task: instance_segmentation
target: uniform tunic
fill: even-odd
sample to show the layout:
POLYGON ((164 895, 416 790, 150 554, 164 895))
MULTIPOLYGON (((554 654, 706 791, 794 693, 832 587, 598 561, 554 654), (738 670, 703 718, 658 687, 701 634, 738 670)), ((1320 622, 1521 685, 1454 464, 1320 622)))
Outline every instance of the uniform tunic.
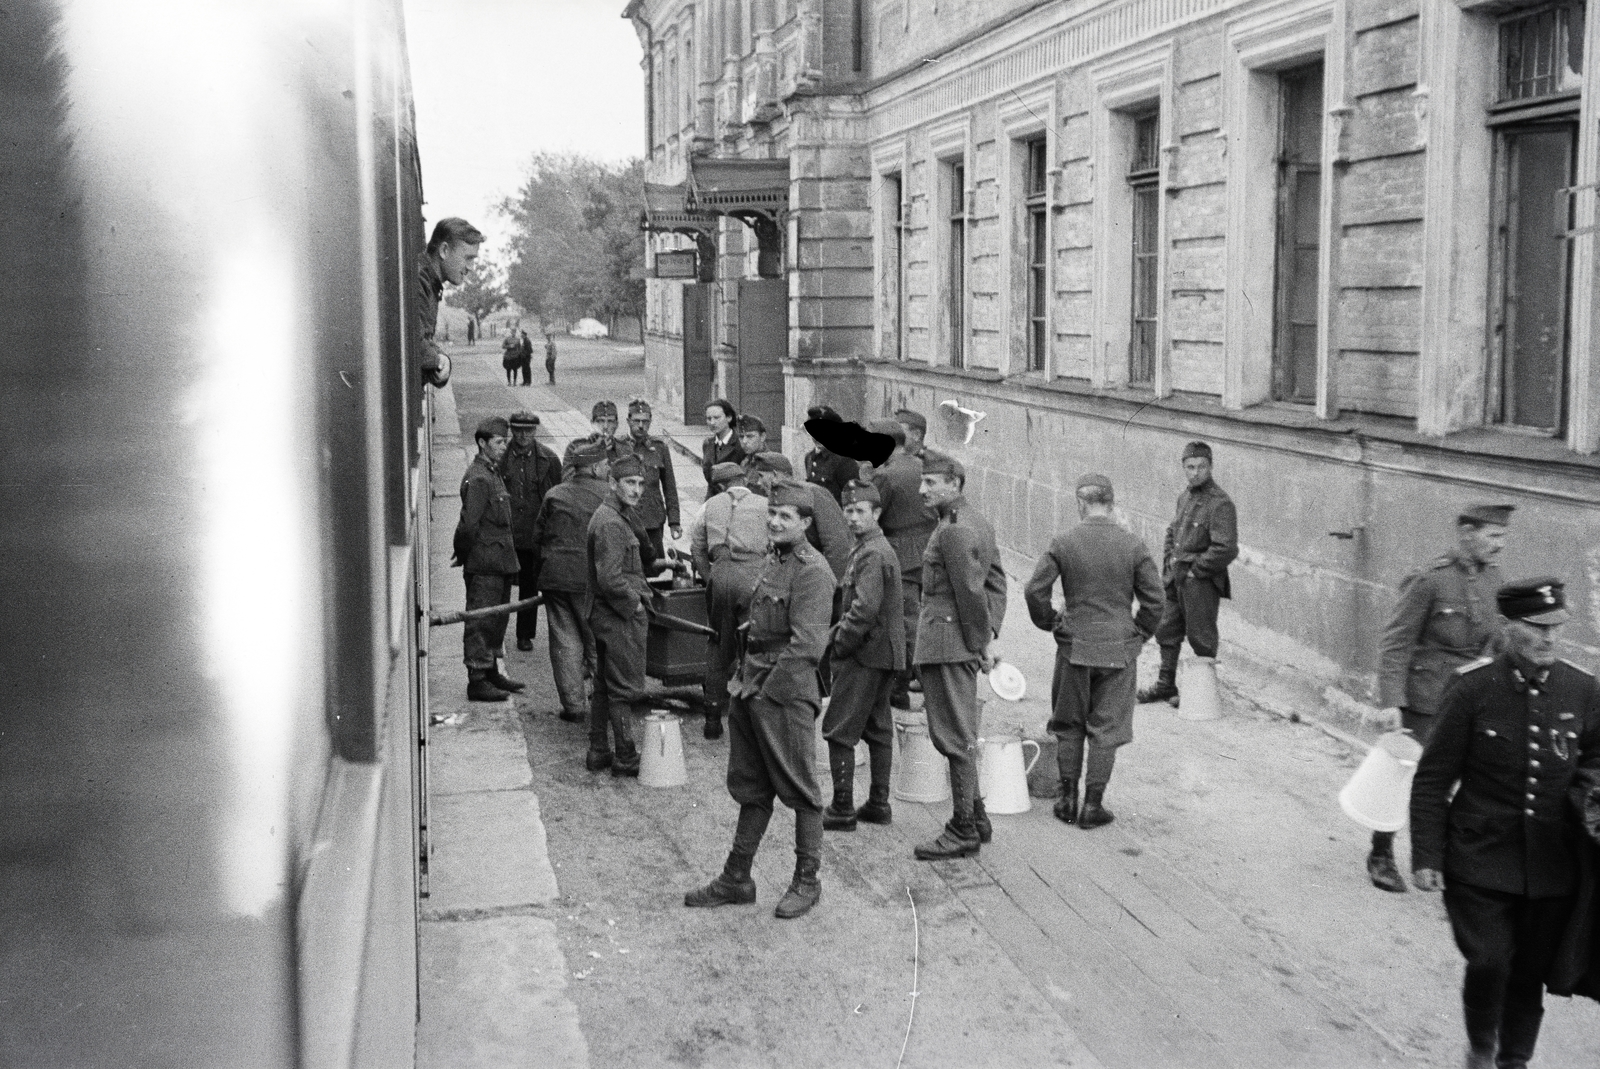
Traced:
POLYGON ((1230 497, 1209 478, 1200 488, 1186 488, 1178 497, 1175 520, 1167 529, 1164 546, 1163 571, 1166 601, 1155 637, 1159 645, 1176 648, 1187 637, 1197 657, 1215 657, 1218 649, 1217 619, 1221 598, 1231 598, 1231 585, 1227 567, 1238 555, 1236 509, 1230 497))
POLYGON ((1492 564, 1481 568, 1455 551, 1437 558, 1402 582, 1397 605, 1382 638, 1379 679, 1380 705, 1385 708, 1401 707, 1414 721, 1406 724, 1425 739, 1446 688, 1456 670, 1476 658, 1496 653, 1504 631, 1494 597, 1503 580, 1498 567, 1492 564))
MULTIPOLYGON (((462 508, 453 543, 455 559, 463 568, 466 584, 466 606, 469 610, 507 603, 512 578, 520 571, 513 538, 511 498, 498 471, 479 455, 469 465, 460 484, 462 508)), ((463 624, 464 662, 470 670, 494 670, 504 638, 508 617, 499 614, 481 619, 470 619, 463 624)))
POLYGON ((438 307, 441 300, 445 281, 439 261, 424 252, 419 256, 417 299, 415 303, 421 346, 421 369, 424 383, 429 383, 435 374, 442 369, 446 359, 436 341, 438 307))
POLYGON ((627 452, 627 446, 614 436, 603 437, 601 432, 596 431, 581 438, 576 438, 569 442, 563 453, 562 464, 562 475, 563 481, 573 478, 577 470, 573 458, 579 443, 592 442, 604 442, 607 461, 613 463, 627 452))
POLYGON ((851 481, 857 479, 859 472, 859 462, 833 453, 821 446, 805 454, 804 465, 806 481, 824 487, 836 502, 840 501, 843 489, 851 481))
POLYGON ((588 620, 590 604, 587 571, 587 537, 590 520, 609 492, 609 483, 584 472, 546 492, 537 523, 541 560, 538 585, 544 596, 552 672, 563 710, 569 717, 587 713, 584 683, 586 665, 592 671, 596 658, 594 638, 588 620))
POLYGON ((813 495, 813 521, 807 530, 807 541, 822 553, 837 579, 842 579, 856 540, 850 532, 840 505, 823 486, 807 483, 813 495))
MULTIPOLYGON (((500 469, 511 498, 515 546, 519 564, 518 587, 521 598, 532 597, 536 588, 539 563, 537 521, 544 494, 561 482, 560 460, 552 450, 536 439, 529 450, 520 450, 513 439, 507 450, 500 469)), ((537 611, 537 607, 518 612, 516 632, 519 640, 531 640, 536 634, 537 611)))
POLYGON ((852 747, 864 737, 871 748, 892 745, 893 729, 889 702, 896 673, 906 666, 903 612, 898 596, 901 580, 898 559, 879 527, 872 527, 856 541, 846 569, 839 599, 842 610, 830 647, 832 671, 830 702, 822 727, 829 742, 852 747))
POLYGON ((767 499, 743 486, 734 486, 707 501, 691 527, 691 551, 697 568, 708 580, 709 623, 718 634, 710 640, 704 689, 706 703, 719 714, 726 707, 728 674, 737 654, 738 629, 748 617, 751 599, 768 551, 767 499))
POLYGON ((769 553, 753 596, 745 651, 735 678, 727 685, 730 693, 728 789, 735 802, 770 807, 774 796, 792 809, 821 811, 822 803, 815 773, 815 720, 821 700, 816 668, 827 644, 835 581, 825 559, 804 540, 791 547, 776 547, 769 553))
POLYGON ((600 504, 589 522, 587 542, 587 567, 590 602, 589 621, 595 637, 597 659, 589 721, 591 749, 606 750, 606 725, 612 726, 619 744, 632 738, 627 718, 633 705, 646 700, 645 665, 648 618, 646 606, 649 596, 637 532, 626 516, 631 510, 613 492, 600 504))
POLYGON ((894 455, 883 465, 870 473, 870 480, 879 493, 882 504, 881 527, 898 557, 902 576, 902 600, 908 656, 914 658, 918 635, 923 559, 924 552, 938 519, 937 514, 923 503, 920 493, 922 462, 917 456, 894 455))
POLYGON ((654 531, 658 539, 663 525, 680 526, 680 508, 670 447, 664 439, 652 435, 640 440, 630 438, 621 448, 622 452, 631 452, 643 462, 645 484, 643 496, 635 510, 641 523, 647 531, 654 531))

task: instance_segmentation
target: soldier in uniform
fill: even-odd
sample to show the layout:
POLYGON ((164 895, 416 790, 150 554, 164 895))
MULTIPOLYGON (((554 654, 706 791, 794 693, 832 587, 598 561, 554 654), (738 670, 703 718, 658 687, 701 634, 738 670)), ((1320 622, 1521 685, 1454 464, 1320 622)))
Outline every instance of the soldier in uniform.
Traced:
POLYGON ((843 611, 832 630, 830 703, 822 724, 828 744, 834 795, 823 821, 826 830, 853 831, 859 821, 886 825, 893 819, 889 798, 893 735, 889 698, 896 678, 905 665, 904 621, 900 603, 900 572, 898 559, 879 526, 882 509, 878 493, 870 483, 852 482, 843 491, 845 519, 856 540, 843 580, 839 601, 843 611), (857 810, 853 803, 856 745, 864 738, 868 745, 871 778, 868 802, 857 810))
MULTIPOLYGON (((513 436, 501 465, 502 475, 511 499, 514 537, 519 565, 518 584, 519 598, 526 599, 535 594, 539 565, 537 522, 544 494, 561 482, 561 462, 554 452, 534 437, 540 422, 538 415, 525 411, 518 411, 508 421, 513 436)), ((516 626, 517 649, 525 652, 531 650, 537 631, 537 606, 518 612, 516 626)))
POLYGON ((932 860, 975 855, 992 834, 978 789, 976 673, 992 668, 997 658, 996 643, 1005 612, 1007 588, 993 529, 978 509, 968 507, 964 497, 964 467, 952 458, 929 452, 922 463, 921 494, 925 503, 941 517, 924 550, 919 640, 913 660, 921 680, 930 739, 950 765, 954 815, 937 838, 914 848, 917 859, 932 860))
MULTIPOLYGON (((510 430, 505 418, 493 417, 482 420, 474 432, 478 453, 468 467, 460 485, 462 508, 453 541, 454 563, 464 568, 467 610, 506 604, 519 564, 515 548, 511 499, 498 470, 509 443, 510 430)), ((471 701, 498 702, 523 689, 523 685, 502 675, 497 668, 507 624, 507 615, 500 614, 464 621, 464 660, 469 677, 468 696, 471 701)))
POLYGON ((712 485, 712 471, 715 465, 726 462, 742 465, 745 455, 739 445, 736 423, 737 417, 733 404, 724 399, 717 399, 710 403, 705 410, 706 423, 711 432, 701 443, 702 461, 702 470, 709 492, 712 485))
MULTIPOLYGON (((837 580, 842 578, 855 542, 846 523, 841 507, 822 486, 803 482, 802 486, 812 495, 812 521, 806 529, 806 540, 825 557, 837 580)), ((754 491, 764 494, 775 480, 793 477, 793 467, 787 456, 777 452, 767 451, 755 455, 747 462, 748 480, 754 491)))
POLYGON ((632 715, 635 706, 646 703, 645 668, 649 591, 646 581, 638 530, 629 518, 644 491, 643 464, 631 454, 610 464, 610 492, 590 519, 587 541, 588 587, 590 602, 590 625, 597 649, 589 719, 590 741, 585 763, 591 773, 609 767, 614 777, 639 775, 640 758, 633 740, 632 715), (607 741, 608 724, 615 743, 607 741))
POLYGON ((686 894, 686 906, 705 907, 754 902, 757 892, 749 870, 771 816, 774 797, 795 811, 797 861, 792 883, 774 911, 779 918, 795 918, 809 911, 820 897, 819 865, 822 840, 822 803, 815 773, 814 725, 821 703, 816 667, 828 640, 828 622, 835 582, 825 561, 804 538, 813 499, 804 484, 782 479, 770 489, 768 530, 772 546, 753 599, 744 654, 736 677, 730 684, 728 789, 741 808, 733 845, 723 871, 706 886, 686 894))
POLYGON ((713 468, 712 487, 717 491, 702 508, 691 528, 691 552, 698 572, 706 578, 710 622, 717 635, 709 641, 704 691, 705 711, 704 736, 710 740, 722 737, 722 719, 727 703, 728 672, 736 657, 739 629, 748 618, 750 603, 768 552, 767 497, 748 489, 743 467, 725 460, 713 468))
POLYGON ((739 446, 745 458, 743 464, 748 470, 753 459, 757 454, 768 450, 765 424, 759 417, 748 413, 738 418, 737 422, 739 446))
MULTIPOLYGON (((807 453, 804 462, 807 482, 823 486, 841 506, 844 486, 858 477, 860 463, 832 452, 820 443, 816 443, 816 447, 807 453)), ((815 420, 838 423, 843 423, 842 419, 835 410, 827 405, 810 407, 807 413, 808 421, 815 420)))
POLYGON ((648 402, 635 398, 628 403, 629 441, 620 447, 637 456, 642 463, 645 480, 643 495, 636 510, 637 517, 646 532, 657 560, 665 555, 663 525, 669 525, 674 541, 682 537, 678 496, 670 446, 664 439, 648 434, 654 414, 648 402))
POLYGON ((925 440, 927 427, 926 417, 917 411, 908 409, 899 409, 894 414, 894 419, 902 426, 905 436, 904 446, 906 455, 922 460, 926 454, 925 440))
POLYGON ((618 418, 616 404, 608 399, 594 403, 591 412, 592 434, 570 441, 563 454, 563 480, 571 478, 575 469, 572 460, 573 453, 582 442, 597 442, 605 449, 607 462, 613 463, 628 451, 617 438, 618 418))
MULTIPOLYGON (((1504 629, 1493 599, 1503 580, 1495 561, 1503 547, 1512 505, 1473 505, 1457 516, 1458 547, 1402 581, 1398 602, 1382 638, 1379 680, 1380 702, 1390 723, 1408 730, 1424 745, 1429 740, 1443 692, 1456 669, 1476 658, 1495 654, 1504 629)), ((1394 862, 1392 832, 1374 832, 1366 869, 1373 884, 1383 890, 1402 893, 1408 889, 1394 862)))
POLYGON ((1051 695, 1052 717, 1048 730, 1058 738, 1058 765, 1063 794, 1053 809, 1057 819, 1088 829, 1110 823, 1114 815, 1102 805, 1118 748, 1132 741, 1137 655, 1161 619, 1162 583, 1149 550, 1139 538, 1117 525, 1113 517, 1114 490, 1108 477, 1092 473, 1079 479, 1075 492, 1081 524, 1054 539, 1026 585, 1025 600, 1034 625, 1054 633, 1057 649, 1051 695), (1083 810, 1078 812, 1078 790, 1087 737, 1088 749, 1083 810), (1052 607, 1052 587, 1059 576, 1065 604, 1059 612, 1052 607), (1130 617, 1129 607, 1136 598, 1140 609, 1130 617))
POLYGON ((1163 615, 1155 636, 1162 658, 1157 683, 1137 693, 1138 703, 1164 701, 1178 705, 1176 675, 1181 645, 1186 637, 1196 657, 1215 659, 1219 646, 1217 620, 1221 599, 1232 597, 1227 567, 1238 555, 1236 509, 1230 497, 1212 480, 1212 450, 1205 442, 1189 442, 1181 454, 1187 485, 1178 498, 1175 519, 1166 532, 1163 563, 1165 598, 1163 615))
POLYGON ((418 265, 418 299, 415 305, 422 351, 421 370, 424 384, 442 387, 448 382, 451 368, 449 358, 442 351, 436 341, 438 310, 445 283, 462 286, 475 267, 484 235, 463 218, 450 217, 438 221, 418 265))
POLYGON ((562 709, 559 718, 569 722, 582 722, 588 713, 584 679, 592 675, 596 659, 594 636, 590 628, 587 560, 588 528, 593 515, 609 493, 609 467, 604 446, 596 441, 585 441, 569 452, 576 469, 573 476, 545 493, 537 524, 540 552, 539 589, 543 593, 552 673, 562 709))
POLYGON ((893 437, 897 447, 885 463, 872 470, 870 480, 878 491, 883 504, 882 529, 901 563, 902 595, 908 668, 898 681, 890 701, 895 708, 909 709, 912 675, 909 666, 915 663, 918 623, 922 590, 922 568, 923 554, 938 518, 921 497, 922 460, 906 452, 905 426, 894 420, 874 420, 867 425, 867 430, 893 437))
POLYGON ((1418 891, 1442 891, 1455 939, 1465 959, 1463 998, 1469 1069, 1524 1069, 1532 1057, 1542 1020, 1544 989, 1575 902, 1580 842, 1578 823, 1568 804, 1568 791, 1579 774, 1590 784, 1600 783, 1600 688, 1591 674, 1555 657, 1554 633, 1568 619, 1562 582, 1551 577, 1503 585, 1496 594, 1499 611, 1505 618, 1506 652, 1459 667, 1447 688, 1413 781, 1410 808, 1413 871, 1418 891))

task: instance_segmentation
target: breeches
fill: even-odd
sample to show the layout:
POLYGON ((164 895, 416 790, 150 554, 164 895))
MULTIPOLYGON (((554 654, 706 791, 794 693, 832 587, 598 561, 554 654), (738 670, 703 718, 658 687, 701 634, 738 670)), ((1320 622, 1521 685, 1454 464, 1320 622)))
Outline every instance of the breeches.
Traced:
POLYGON ((728 719, 729 757, 727 784, 731 797, 740 804, 770 807, 775 797, 796 812, 822 810, 822 800, 815 772, 815 706, 804 700, 779 705, 757 696, 731 698, 728 719))
POLYGON ((1136 668, 1132 665, 1121 668, 1090 667, 1070 664, 1066 656, 1058 648, 1051 688, 1052 717, 1048 726, 1050 733, 1059 737, 1087 739, 1091 746, 1115 748, 1131 742, 1136 689, 1136 668))
POLYGON ((902 577, 902 600, 906 646, 906 674, 907 678, 917 670, 912 667, 916 644, 920 611, 922 586, 919 577, 913 578, 902 577))
MULTIPOLYGON (((482 618, 464 621, 464 663, 469 670, 493 670, 502 648, 508 620, 506 614, 497 614, 482 618)), ((508 600, 514 576, 494 574, 466 574, 466 609, 470 610, 505 604, 508 600)))
POLYGON ((619 741, 631 739, 631 727, 627 719, 634 706, 647 700, 645 688, 645 650, 649 618, 642 612, 626 623, 608 619, 605 625, 595 628, 596 664, 589 720, 591 748, 604 749, 608 723, 619 741))
POLYGON ((1525 1032, 1530 1024, 1535 1038, 1542 1009, 1544 983, 1575 901, 1572 897, 1537 899, 1472 886, 1447 877, 1444 898, 1456 943, 1466 961, 1463 995, 1470 1026, 1475 1015, 1487 1024, 1499 1019, 1503 1048, 1507 1032, 1525 1032))
POLYGON ((861 666, 853 657, 833 661, 833 679, 829 705, 823 720, 823 735, 831 743, 852 747, 864 739, 870 748, 889 747, 893 741, 893 726, 890 702, 896 675, 894 670, 861 666))
POLYGON ((930 739, 935 749, 949 761, 954 808, 957 814, 969 813, 978 788, 976 747, 979 716, 976 694, 976 676, 980 662, 974 661, 920 665, 915 668, 922 687, 930 739))
POLYGON ((1178 571, 1165 587, 1166 598, 1161 619, 1154 636, 1158 645, 1165 647, 1179 647, 1186 638, 1197 657, 1216 657, 1219 642, 1217 620, 1221 595, 1210 580, 1189 581, 1186 567, 1178 571))

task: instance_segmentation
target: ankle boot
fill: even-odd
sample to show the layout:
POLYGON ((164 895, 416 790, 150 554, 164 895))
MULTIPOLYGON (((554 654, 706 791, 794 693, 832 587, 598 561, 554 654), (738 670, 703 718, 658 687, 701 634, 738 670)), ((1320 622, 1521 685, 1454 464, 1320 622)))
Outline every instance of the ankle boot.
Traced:
POLYGON ((971 814, 957 813, 945 826, 935 839, 918 845, 914 848, 914 856, 919 860, 939 860, 978 855, 981 845, 971 814))
POLYGON ((1082 808, 1078 816, 1078 825, 1086 830, 1109 824, 1114 820, 1114 814, 1102 805, 1103 794, 1105 789, 1102 785, 1086 787, 1082 808))
POLYGON ((854 754, 853 749, 830 743, 830 768, 833 789, 832 802, 823 814, 822 825, 825 830, 854 831, 858 823, 853 802, 854 754))
POLYGON ((1061 785, 1061 796, 1055 804, 1053 810, 1054 816, 1065 823, 1071 824, 1077 822, 1079 809, 1078 798, 1078 782, 1074 780, 1062 780, 1061 785))
POLYGON ((756 901, 756 887, 749 873, 754 857, 736 852, 730 852, 723 871, 706 886, 689 892, 685 895, 685 905, 689 907, 712 907, 730 904, 746 904, 756 901))
POLYGON ((992 825, 987 815, 982 797, 975 797, 973 801, 973 811, 972 818, 975 831, 981 844, 987 844, 991 842, 993 833, 992 825))
POLYGON ((1160 650, 1161 656, 1161 664, 1157 681, 1153 686, 1139 690, 1135 700, 1140 704, 1162 701, 1167 701, 1175 704, 1179 694, 1176 684, 1176 674, 1180 648, 1163 646, 1160 650))
POLYGON ((1372 841, 1372 848, 1367 860, 1367 871, 1372 884, 1382 890, 1394 893, 1408 893, 1408 887, 1398 870, 1392 852, 1393 833, 1375 832, 1372 841))
POLYGON ((884 825, 892 824, 892 808, 889 802, 889 785, 873 783, 869 789, 869 800, 856 811, 856 819, 861 822, 884 825))
POLYGON ((471 669, 469 671, 468 700, 478 702, 502 702, 508 700, 510 694, 495 686, 490 680, 488 671, 480 669, 471 669))
POLYGON ((602 771, 610 767, 613 761, 613 754, 608 750, 599 750, 590 748, 586 753, 585 760, 585 767, 587 771, 592 772, 602 771))
POLYGON ((708 709, 705 715, 703 730, 703 737, 708 740, 720 739, 723 734, 723 725, 721 715, 719 711, 708 709))
POLYGON ((611 775, 616 778, 629 777, 637 777, 640 771, 641 759, 640 754, 632 740, 617 743, 615 750, 615 757, 611 764, 611 775))
POLYGON ((793 879, 789 888, 775 908, 775 916, 781 919, 794 919, 807 913, 820 900, 821 888, 819 876, 820 861, 817 857, 799 856, 797 860, 793 879))
POLYGON ((525 684, 506 677, 497 669, 490 671, 487 677, 489 682, 494 686, 509 693, 519 693, 525 690, 525 684))

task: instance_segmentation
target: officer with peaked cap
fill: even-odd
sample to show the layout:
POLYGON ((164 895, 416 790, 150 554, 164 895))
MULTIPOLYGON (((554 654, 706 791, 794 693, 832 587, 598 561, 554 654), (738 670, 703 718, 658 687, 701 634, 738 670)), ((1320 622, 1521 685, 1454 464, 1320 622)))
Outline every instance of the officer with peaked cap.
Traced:
MULTIPOLYGON (((532 412, 520 411, 511 416, 509 422, 512 438, 501 465, 501 472, 511 499, 516 550, 519 563, 518 588, 521 600, 531 597, 535 594, 539 565, 537 521, 544 494, 561 482, 561 460, 553 451, 534 437, 541 420, 532 412)), ((517 616, 516 637, 518 650, 530 651, 537 632, 537 607, 521 610, 517 616)))
POLYGON ((825 830, 854 831, 859 820, 886 825, 892 818, 889 796, 892 761, 893 727, 889 701, 896 677, 905 665, 904 623, 900 600, 900 573, 898 559, 878 525, 883 509, 875 486, 857 481, 846 485, 843 494, 845 520, 856 539, 840 589, 841 614, 832 631, 830 703, 822 725, 828 743, 834 795, 823 820, 825 830), (855 746, 864 739, 868 744, 871 776, 868 802, 858 809, 854 807, 855 746))
POLYGON ((649 596, 640 532, 631 518, 644 489, 643 466, 637 457, 628 454, 610 464, 610 491, 589 521, 587 541, 587 566, 590 603, 589 622, 596 644, 596 661, 589 717, 589 747, 585 762, 587 770, 596 771, 609 766, 614 777, 639 775, 640 758, 633 739, 632 713, 647 701, 645 678, 649 596), (615 743, 608 741, 607 726, 615 743))
POLYGON ((723 871, 706 886, 686 894, 686 906, 704 907, 753 902, 757 893, 749 870, 771 816, 774 797, 796 812, 796 865, 792 883, 774 911, 786 920, 807 913, 820 897, 819 865, 822 840, 822 804, 815 773, 814 726, 821 705, 816 666, 826 646, 835 581, 825 559, 804 539, 814 499, 806 485, 784 478, 770 487, 768 528, 772 546, 753 598, 744 654, 736 677, 730 684, 728 789, 740 808, 734 843, 723 871))
POLYGON ((583 722, 588 716, 585 678, 592 675, 596 657, 594 638, 589 623, 590 598, 588 592, 588 527, 594 513, 610 492, 605 446, 596 441, 584 441, 571 451, 574 475, 545 493, 537 524, 540 557, 539 588, 544 600, 552 674, 561 705, 560 719, 571 722, 583 722))
POLYGON ((641 462, 645 479, 644 491, 636 511, 639 521, 651 542, 654 554, 658 559, 665 555, 663 525, 670 526, 674 540, 682 536, 678 495, 670 447, 665 440, 648 432, 654 415, 648 401, 636 398, 629 402, 627 411, 629 438, 619 443, 619 449, 637 456, 641 462))
MULTIPOLYGON (((882 529, 900 561, 902 580, 902 607, 905 620, 908 666, 915 663, 922 584, 923 554, 937 521, 937 514, 925 504, 921 494, 923 460, 906 452, 907 440, 904 425, 894 420, 884 419, 870 421, 864 429, 891 437, 896 444, 891 456, 867 476, 878 491, 883 504, 882 529)), ((900 677, 890 702, 896 707, 905 709, 910 707, 909 693, 912 673, 909 668, 900 677)))
MULTIPOLYGON (((836 502, 841 504, 844 487, 859 475, 859 462, 834 453, 817 441, 816 447, 807 453, 804 459, 806 481, 826 488, 836 502)), ((842 424, 842 419, 834 409, 826 405, 819 405, 807 409, 807 422, 814 420, 842 424)))
POLYGON ((708 740, 722 737, 722 718, 727 705, 728 672, 736 657, 739 628, 744 624, 768 549, 767 498, 747 487, 744 469, 735 462, 720 462, 712 467, 711 484, 714 491, 691 526, 691 551, 698 573, 706 577, 709 620, 716 633, 709 643, 704 689, 705 715, 703 734, 708 740))
POLYGON ((1163 584, 1145 542, 1118 525, 1112 515, 1114 492, 1109 477, 1092 473, 1079 479, 1075 493, 1080 524, 1053 539, 1026 586, 1025 599, 1033 624, 1054 634, 1057 648, 1051 691, 1052 715, 1048 730, 1057 737, 1062 796, 1054 808, 1057 819, 1088 829, 1111 822, 1113 814, 1101 804, 1120 747, 1132 741, 1137 659, 1143 644, 1153 633, 1161 617, 1163 584), (1078 812, 1078 787, 1088 741, 1083 811, 1078 812), (1052 590, 1059 577, 1064 603, 1059 612, 1052 606, 1052 590), (1137 599, 1139 610, 1130 616, 1130 605, 1137 599))
POLYGON ((574 451, 581 442, 597 442, 605 449, 607 462, 614 462, 627 451, 622 442, 615 436, 619 425, 616 403, 608 400, 595 402, 591 411, 591 434, 575 439, 568 444, 563 456, 563 479, 571 478, 575 469, 571 459, 574 451))
POLYGON ((1462 1000, 1469 1046, 1467 1065, 1476 1069, 1524 1069, 1532 1057, 1543 1014, 1543 994, 1574 906, 1583 842, 1567 796, 1577 776, 1589 787, 1600 783, 1600 687, 1589 673, 1555 657, 1555 632, 1569 619, 1561 580, 1547 576, 1504 585, 1495 596, 1505 623, 1505 652, 1458 667, 1446 689, 1413 781, 1410 807, 1413 872, 1418 891, 1442 891, 1457 945, 1466 961, 1462 1000))
MULTIPOLYGON (((505 418, 493 417, 482 420, 474 432, 478 452, 468 467, 460 485, 462 507, 453 542, 454 563, 464 568, 467 610, 506 604, 519 567, 515 546, 511 499, 499 470, 508 445, 511 431, 505 418)), ((497 668, 507 624, 507 615, 498 614, 464 621, 464 660, 469 677, 468 696, 471 701, 505 701, 510 693, 522 691, 524 685, 502 675, 497 668)))
MULTIPOLYGON (((1457 546, 1402 581, 1398 599, 1380 643, 1379 701, 1391 722, 1414 734, 1424 745, 1429 739, 1442 695, 1455 670, 1478 657, 1497 653, 1504 628, 1494 600, 1503 578, 1495 562, 1504 546, 1512 505, 1479 505, 1467 507, 1456 518, 1457 546)), ((1366 867, 1373 885, 1390 892, 1404 892, 1408 889, 1394 862, 1392 832, 1374 832, 1366 867)))

